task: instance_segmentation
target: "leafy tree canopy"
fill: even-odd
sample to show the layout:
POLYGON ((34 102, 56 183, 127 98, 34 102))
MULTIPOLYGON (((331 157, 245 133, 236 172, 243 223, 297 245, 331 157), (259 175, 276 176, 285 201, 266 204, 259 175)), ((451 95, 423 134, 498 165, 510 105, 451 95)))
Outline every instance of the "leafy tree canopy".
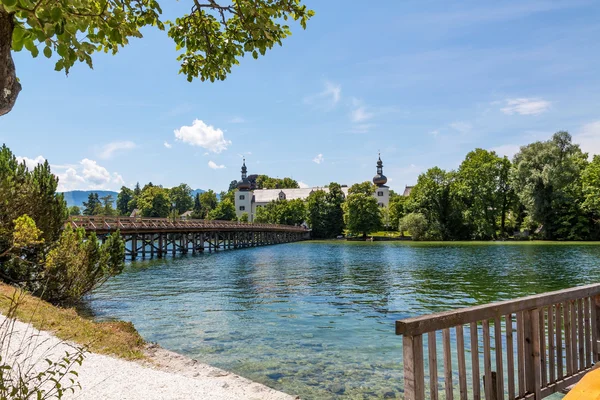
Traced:
POLYGON ((148 186, 143 189, 140 197, 137 202, 141 215, 145 217, 159 217, 166 218, 169 214, 171 210, 171 204, 167 190, 159 186, 148 186))
MULTIPOLYGON (((131 202, 134 198, 134 191, 124 186, 123 186, 117 196, 117 211, 120 215, 129 216, 137 204, 136 202, 131 202)), ((139 183, 138 188, 139 190, 139 183)))
POLYGON ((218 203, 218 204, 215 208, 208 213, 208 219, 215 220, 223 220, 228 221, 237 220, 236 212, 234 204, 230 199, 225 199, 218 203))
POLYGON ((551 140, 543 142, 536 142, 523 147, 514 157, 512 179, 516 192, 530 217, 541 225, 545 237, 549 239, 561 237, 570 237, 574 238, 584 236, 588 228, 581 218, 585 218, 583 214, 582 204, 583 200, 581 176, 587 165, 587 154, 583 153, 578 145, 572 143, 572 137, 566 132, 562 131, 554 134, 551 140))
POLYGON ((189 185, 183 183, 179 185, 170 189, 169 194, 173 209, 177 211, 180 215, 193 208, 192 190, 189 185))
POLYGON ((374 186, 369 181, 364 183, 352 185, 349 190, 349 194, 344 205, 344 220, 348 231, 354 234, 361 234, 365 237, 370 233, 381 229, 382 225, 382 218, 381 211, 376 198, 373 195, 374 186))
POLYGON ((189 12, 171 21, 161 21, 162 8, 159 0, 73 0, 67 1, 21 0, 0 0, 0 61, 0 90, 9 92, 9 97, 0 96, 0 116, 10 112, 22 87, 17 80, 10 50, 17 52, 26 49, 35 58, 41 51, 45 57, 56 56, 55 70, 68 72, 76 62, 84 62, 91 68, 93 64, 92 55, 99 51, 115 54, 133 38, 142 38, 142 28, 149 26, 168 31, 168 35, 174 42, 179 53, 180 71, 191 82, 195 77, 203 81, 224 80, 231 70, 247 52, 256 59, 291 34, 287 20, 297 20, 303 28, 314 13, 298 0, 235 0, 225 2, 194 0, 189 12))

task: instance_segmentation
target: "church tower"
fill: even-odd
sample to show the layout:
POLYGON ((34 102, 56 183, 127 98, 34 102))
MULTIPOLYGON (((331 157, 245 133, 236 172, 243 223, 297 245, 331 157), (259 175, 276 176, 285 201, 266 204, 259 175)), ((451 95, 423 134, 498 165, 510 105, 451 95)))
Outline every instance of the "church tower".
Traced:
POLYGON ((245 158, 241 169, 241 179, 237 185, 237 189, 235 192, 235 201, 236 215, 239 219, 245 212, 248 216, 249 223, 253 221, 252 204, 252 200, 253 192, 249 189, 251 189, 251 184, 247 177, 247 168, 245 164, 245 158))
POLYGON ((377 167, 376 171, 377 173, 373 179, 373 182, 377 187, 375 191, 375 196, 377 200, 380 207, 387 207, 389 204, 389 187, 385 185, 387 182, 387 177, 383 173, 383 163, 379 153, 379 158, 377 162, 377 167))

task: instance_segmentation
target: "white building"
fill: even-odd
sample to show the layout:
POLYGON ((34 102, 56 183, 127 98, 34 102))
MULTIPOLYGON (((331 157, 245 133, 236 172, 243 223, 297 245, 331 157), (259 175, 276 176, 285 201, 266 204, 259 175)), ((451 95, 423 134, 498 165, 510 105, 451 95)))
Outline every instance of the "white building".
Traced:
MULTIPOLYGON (((257 209, 264 206, 273 201, 280 200, 290 200, 299 199, 306 200, 313 191, 321 190, 328 192, 328 187, 299 188, 295 189, 252 189, 252 184, 248 178, 247 173, 247 168, 244 160, 241 172, 241 180, 238 184, 235 193, 235 202, 236 214, 239 219, 246 212, 250 222, 253 222, 257 209)), ((389 187, 385 186, 387 179, 383 174, 383 165, 380 156, 377 163, 377 174, 373 179, 376 189, 373 195, 378 201, 379 207, 385 207, 389 205, 389 187)), ((349 188, 342 185, 342 191, 347 197, 349 188)))

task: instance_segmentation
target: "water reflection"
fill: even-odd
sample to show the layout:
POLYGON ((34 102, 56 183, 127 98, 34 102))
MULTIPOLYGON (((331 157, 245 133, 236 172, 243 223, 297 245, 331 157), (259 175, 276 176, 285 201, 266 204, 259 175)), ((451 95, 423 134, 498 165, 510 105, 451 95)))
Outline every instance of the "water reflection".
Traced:
POLYGON ((307 242, 131 264, 122 275, 112 280, 89 299, 88 307, 98 318, 117 318, 132 321, 147 340, 159 342, 163 346, 307 399, 401 397, 401 340, 394 335, 394 321, 409 316, 505 299, 578 285, 600 280, 600 245, 499 244, 443 244, 307 242))

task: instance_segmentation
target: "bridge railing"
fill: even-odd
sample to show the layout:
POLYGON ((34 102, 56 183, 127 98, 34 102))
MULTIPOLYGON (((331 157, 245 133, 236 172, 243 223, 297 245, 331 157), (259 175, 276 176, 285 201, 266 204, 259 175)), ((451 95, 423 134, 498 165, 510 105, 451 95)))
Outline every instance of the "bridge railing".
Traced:
POLYGON ((440 398, 453 399, 455 395, 461 399, 540 399, 576 383, 598 360, 599 354, 598 339, 600 335, 600 283, 506 301, 406 319, 396 322, 396 334, 403 335, 403 354, 406 400, 436 399, 440 398), (439 358, 438 346, 441 342, 441 352, 439 358), (424 347, 424 335, 427 339, 424 347))
POLYGON ((237 228, 278 230, 281 231, 305 231, 305 228, 298 226, 230 221, 190 219, 151 218, 141 217, 95 216, 71 216, 65 224, 75 228, 83 227, 88 230, 99 230, 136 229, 140 230, 157 229, 178 229, 195 228, 200 229, 204 228, 209 229, 233 229, 237 228))

